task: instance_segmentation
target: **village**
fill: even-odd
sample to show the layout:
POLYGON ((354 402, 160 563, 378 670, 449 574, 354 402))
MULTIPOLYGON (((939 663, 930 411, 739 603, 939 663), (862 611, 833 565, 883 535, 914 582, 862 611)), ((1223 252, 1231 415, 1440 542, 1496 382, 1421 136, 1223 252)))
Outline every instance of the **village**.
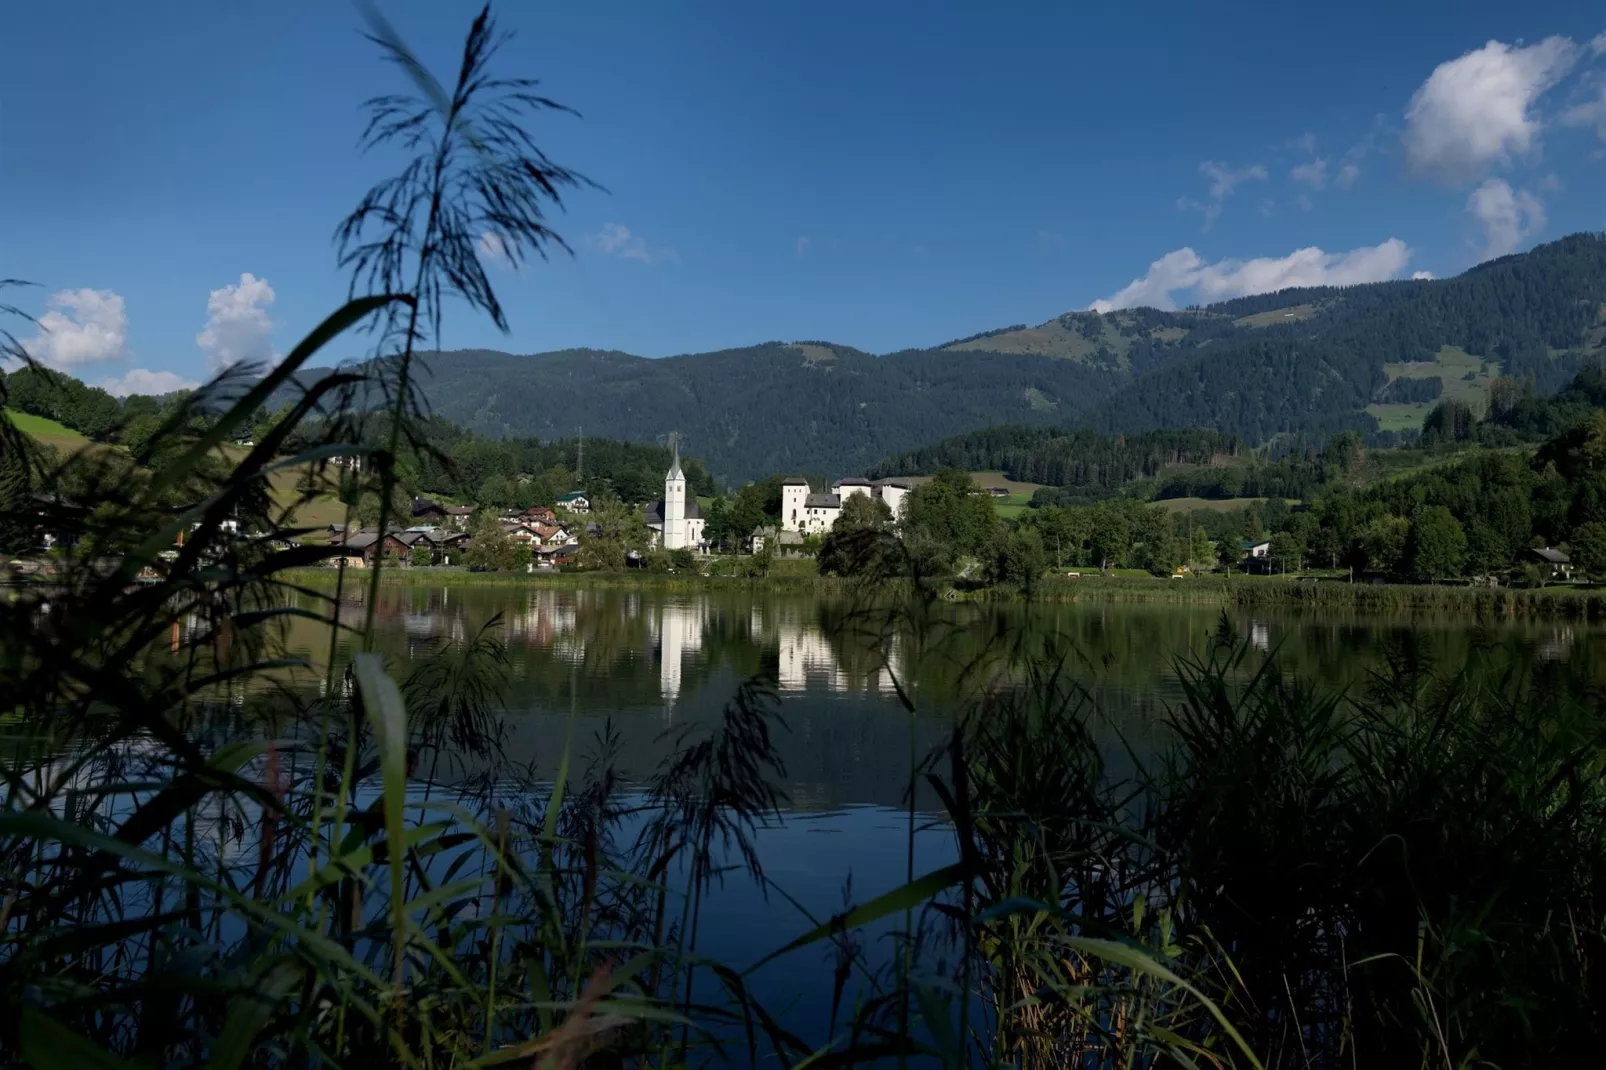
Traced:
MULTIPOLYGON (((329 541, 344 552, 329 559, 330 566, 372 567, 376 557, 410 566, 452 566, 468 564, 479 508, 467 505, 446 505, 428 498, 413 498, 405 526, 387 524, 382 543, 378 527, 347 528, 336 523, 328 528, 329 541)), ((743 548, 748 553, 800 553, 808 540, 828 533, 841 514, 843 503, 857 494, 885 503, 892 518, 900 517, 906 497, 916 485, 911 480, 846 478, 834 482, 829 492, 815 492, 806 478, 792 477, 782 482, 782 505, 779 523, 758 526, 747 536, 743 548)), ((600 534, 590 498, 578 490, 559 495, 553 505, 498 511, 495 525, 528 570, 559 568, 574 561, 586 534, 600 534)), ((707 554, 706 521, 695 495, 689 495, 677 445, 665 476, 663 498, 639 506, 638 514, 646 529, 648 548, 707 554)), ((626 562, 633 564, 641 557, 634 550, 626 562)))

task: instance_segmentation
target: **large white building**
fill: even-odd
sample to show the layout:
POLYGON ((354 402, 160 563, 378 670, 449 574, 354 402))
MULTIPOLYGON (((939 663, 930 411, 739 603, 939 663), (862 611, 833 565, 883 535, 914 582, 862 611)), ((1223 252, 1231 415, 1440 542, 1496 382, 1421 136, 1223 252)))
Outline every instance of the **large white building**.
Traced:
POLYGON ((813 492, 805 479, 793 477, 782 484, 782 508, 781 529, 820 535, 829 531, 840 514, 843 501, 855 494, 863 494, 886 502, 895 520, 900 518, 905 499, 914 486, 909 481, 893 478, 874 481, 858 478, 842 479, 833 484, 831 493, 813 492))
POLYGON ((658 544, 669 550, 684 548, 701 550, 704 540, 705 519, 701 516, 699 504, 694 496, 688 496, 686 480, 681 468, 677 441, 673 447, 672 465, 666 475, 663 499, 646 505, 644 518, 648 526, 655 534, 658 544))

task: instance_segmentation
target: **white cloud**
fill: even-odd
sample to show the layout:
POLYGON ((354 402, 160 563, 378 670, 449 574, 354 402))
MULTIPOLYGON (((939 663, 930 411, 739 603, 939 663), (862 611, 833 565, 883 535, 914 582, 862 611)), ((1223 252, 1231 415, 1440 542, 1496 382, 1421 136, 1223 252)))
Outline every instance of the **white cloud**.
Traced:
POLYGON ((810 238, 806 236, 801 236, 796 239, 795 250, 796 255, 799 259, 805 257, 811 248, 812 243, 810 238))
POLYGON ((1317 247, 1299 249, 1285 257, 1206 262, 1191 248, 1176 249, 1151 264, 1147 273, 1113 295, 1093 302, 1090 309, 1101 312, 1137 306, 1175 308, 1175 294, 1186 294, 1190 302, 1204 304, 1236 297, 1271 292, 1291 287, 1358 284, 1395 278, 1406 267, 1412 252, 1402 240, 1392 238, 1374 247, 1363 247, 1341 253, 1328 253, 1317 247))
POLYGON ((275 300, 274 291, 267 281, 243 272, 238 283, 211 291, 207 303, 208 321, 196 338, 197 345, 204 351, 210 369, 217 371, 242 361, 267 362, 275 358, 271 342, 273 325, 265 308, 275 300))
POLYGON ((1435 274, 1431 271, 1425 270, 1418 270, 1409 277, 1413 280, 1418 281, 1432 280, 1436 278, 1435 274))
POLYGON ((1467 200, 1466 211, 1483 229, 1484 239, 1479 251, 1479 262, 1512 253, 1528 238, 1543 228, 1546 222, 1542 203, 1527 191, 1516 191, 1503 179, 1488 179, 1474 190, 1467 200))
POLYGON ((120 377, 102 379, 95 384, 115 396, 124 397, 131 394, 152 395, 162 395, 181 390, 197 388, 200 384, 172 372, 139 368, 130 370, 120 377))
POLYGON ((1562 114, 1561 121, 1567 126, 1592 126, 1599 137, 1606 140, 1606 79, 1599 79, 1593 88, 1594 99, 1575 105, 1562 114))
POLYGON ((1199 211, 1203 216, 1205 230, 1209 230, 1222 211, 1225 199, 1232 195, 1237 186, 1252 180, 1265 181, 1268 176, 1265 167, 1257 164, 1235 169, 1222 162, 1207 161, 1199 165, 1199 170, 1210 182, 1208 189, 1208 200, 1202 203, 1191 198, 1180 198, 1177 203, 1178 209, 1199 211))
POLYGON ((645 263, 679 259, 678 254, 672 249, 651 246, 641 237, 632 233, 629 228, 621 224, 609 222, 605 224, 593 240, 595 245, 605 253, 645 263))
POLYGON ((1454 184, 1477 179, 1492 165, 1532 153, 1542 123, 1533 111, 1537 99, 1572 69, 1581 51, 1570 39, 1555 35, 1531 46, 1511 46, 1493 39, 1481 48, 1440 64, 1414 94, 1405 113, 1407 126, 1401 137, 1410 169, 1415 173, 1454 184))
POLYGON ((84 288, 56 292, 47 299, 46 311, 37 319, 38 333, 22 347, 36 360, 56 368, 68 368, 80 365, 125 359, 128 326, 124 299, 113 291, 84 288))
POLYGON ((1359 166, 1353 163, 1344 163, 1334 177, 1334 184, 1341 189, 1349 189, 1355 184, 1360 175, 1359 166))
POLYGON ((478 255, 483 259, 505 269, 512 269, 514 265, 505 241, 501 235, 491 231, 486 231, 480 235, 477 244, 478 255))
POLYGON ((1318 191, 1325 189, 1328 180, 1327 173, 1328 160, 1324 158, 1316 158, 1304 164, 1297 165, 1290 170, 1290 177, 1295 181, 1318 191))

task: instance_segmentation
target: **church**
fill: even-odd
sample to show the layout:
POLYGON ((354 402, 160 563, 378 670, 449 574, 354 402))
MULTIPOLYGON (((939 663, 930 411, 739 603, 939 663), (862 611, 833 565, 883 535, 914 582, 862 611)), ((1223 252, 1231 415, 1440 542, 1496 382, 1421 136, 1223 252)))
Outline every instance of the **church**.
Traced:
POLYGON ((679 454, 678 438, 673 444, 673 463, 666 475, 663 500, 648 503, 644 508, 644 519, 648 527, 654 534, 654 542, 666 550, 688 548, 699 552, 703 551, 705 523, 696 496, 688 496, 686 479, 682 471, 679 454))

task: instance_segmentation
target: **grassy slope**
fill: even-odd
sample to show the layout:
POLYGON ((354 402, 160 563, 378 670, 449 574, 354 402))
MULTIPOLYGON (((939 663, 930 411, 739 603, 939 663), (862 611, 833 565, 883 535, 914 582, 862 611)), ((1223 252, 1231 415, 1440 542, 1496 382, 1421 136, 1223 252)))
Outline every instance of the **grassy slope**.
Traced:
POLYGON ((40 442, 67 453, 73 452, 90 444, 90 440, 83 435, 53 420, 5 408, 5 415, 18 428, 40 442))
MULTIPOLYGON (((5 416, 17 427, 40 443, 50 446, 65 455, 93 445, 88 438, 56 421, 6 408, 5 416)), ((296 514, 296 523, 311 526, 319 526, 343 521, 345 509, 334 497, 325 495, 301 507, 296 514)), ((270 478, 273 497, 277 503, 284 504, 295 499, 297 484, 303 473, 299 470, 284 470, 273 474, 270 478)), ((225 453, 235 460, 244 455, 244 450, 226 448, 225 453)), ((115 445, 98 448, 119 449, 115 445)))
MULTIPOLYGON (((1397 378, 1423 379, 1441 377, 1444 385, 1442 399, 1464 401, 1480 416, 1486 404, 1488 386, 1500 373, 1500 363, 1472 355, 1457 347, 1444 346, 1433 361, 1384 364, 1384 370, 1390 382, 1397 378)), ((1410 430, 1420 428, 1423 419, 1437 402, 1406 404, 1372 404, 1366 411, 1377 417, 1381 430, 1410 430)))

